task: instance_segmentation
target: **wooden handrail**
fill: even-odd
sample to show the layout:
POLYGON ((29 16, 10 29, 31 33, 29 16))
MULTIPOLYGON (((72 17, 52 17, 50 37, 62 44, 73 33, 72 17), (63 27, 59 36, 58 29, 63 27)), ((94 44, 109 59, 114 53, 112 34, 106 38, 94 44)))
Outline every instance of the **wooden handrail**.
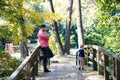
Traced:
MULTIPOLYGON (((109 79, 110 77, 108 76, 112 75, 112 79, 115 80, 120 80, 120 57, 117 56, 112 54, 111 52, 107 51, 104 49, 98 46, 94 45, 85 45, 85 51, 87 55, 86 57, 88 61, 87 61, 88 63, 91 58, 89 58, 89 55, 92 54, 93 56, 92 55, 93 70, 98 70, 99 74, 103 74, 104 76, 104 80, 111 80, 109 79), (92 53, 88 50, 92 49, 92 53), (112 69, 109 67, 112 66, 112 69), (103 64, 101 63, 102 61, 103 63, 103 64), (111 62, 113 63, 110 63, 111 62)), ((20 73, 23 68, 25 68, 26 72, 26 80, 31 80, 31 77, 34 80, 36 75, 38 75, 38 58, 41 52, 41 48, 39 47, 37 47, 30 56, 27 57, 20 65, 12 74, 7 80, 15 80, 15 79, 19 73, 20 73)))
POLYGON ((103 74, 104 76, 104 80, 111 80, 110 78, 111 76, 112 80, 119 80, 120 80, 120 57, 112 54, 112 53, 106 50, 101 47, 94 45, 85 45, 84 48, 85 46, 85 51, 87 55, 86 57, 87 63, 91 60, 90 59, 88 55, 92 54, 93 55, 92 58, 93 56, 92 60, 93 70, 98 70, 99 75, 100 74, 103 74), (92 52, 88 51, 91 49, 92 49, 92 52))
POLYGON ((35 78, 35 77, 38 73, 38 58, 41 52, 41 48, 39 47, 37 47, 30 56, 26 57, 24 60, 19 66, 11 75, 7 80, 15 80, 15 79, 24 67, 26 71, 26 80, 31 80, 32 77, 33 79, 34 80, 35 78))

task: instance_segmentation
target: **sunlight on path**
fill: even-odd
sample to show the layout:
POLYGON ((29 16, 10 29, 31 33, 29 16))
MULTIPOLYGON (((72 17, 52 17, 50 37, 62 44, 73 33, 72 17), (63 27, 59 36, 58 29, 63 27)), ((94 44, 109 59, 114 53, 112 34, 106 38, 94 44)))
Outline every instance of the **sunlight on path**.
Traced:
POLYGON ((51 59, 51 63, 50 68, 51 72, 47 73, 42 72, 42 70, 39 71, 39 76, 36 76, 36 80, 103 80, 103 76, 98 75, 97 72, 93 71, 95 72, 91 71, 93 70, 91 69, 86 66, 85 65, 85 70, 82 71, 78 70, 78 66, 74 65, 76 64, 75 61, 75 56, 66 56, 62 57, 55 57, 51 59))

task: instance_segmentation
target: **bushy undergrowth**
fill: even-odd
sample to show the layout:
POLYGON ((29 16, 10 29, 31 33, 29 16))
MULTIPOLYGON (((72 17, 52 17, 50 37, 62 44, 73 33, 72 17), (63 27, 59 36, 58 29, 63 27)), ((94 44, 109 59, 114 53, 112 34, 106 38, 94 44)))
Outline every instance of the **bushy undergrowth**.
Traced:
MULTIPOLYGON (((9 76, 13 73, 11 72, 14 72, 16 68, 20 65, 21 62, 15 58, 11 57, 9 53, 4 51, 1 51, 0 49, 0 78, 3 77, 9 76)), ((24 76, 24 72, 21 72, 20 76, 23 77, 24 76)))

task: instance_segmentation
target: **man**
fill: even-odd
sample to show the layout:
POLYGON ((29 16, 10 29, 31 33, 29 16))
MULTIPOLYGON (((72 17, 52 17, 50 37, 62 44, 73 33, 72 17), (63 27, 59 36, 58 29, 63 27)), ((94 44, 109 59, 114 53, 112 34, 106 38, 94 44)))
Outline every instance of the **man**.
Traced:
POLYGON ((43 64, 44 72, 49 72, 51 71, 47 69, 47 65, 48 59, 53 57, 53 54, 50 48, 49 47, 49 42, 48 44, 49 40, 49 36, 45 33, 46 29, 46 25, 41 25, 41 29, 39 30, 38 34, 37 34, 40 45, 40 49, 41 48, 43 52, 43 56, 40 56, 40 60, 43 60, 43 64))

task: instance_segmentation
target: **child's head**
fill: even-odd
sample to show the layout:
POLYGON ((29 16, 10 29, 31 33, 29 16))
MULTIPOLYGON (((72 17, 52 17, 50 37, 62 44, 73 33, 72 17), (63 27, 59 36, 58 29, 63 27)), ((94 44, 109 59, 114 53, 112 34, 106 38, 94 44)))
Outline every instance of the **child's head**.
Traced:
POLYGON ((84 45, 82 44, 81 43, 80 48, 84 48, 84 45))

